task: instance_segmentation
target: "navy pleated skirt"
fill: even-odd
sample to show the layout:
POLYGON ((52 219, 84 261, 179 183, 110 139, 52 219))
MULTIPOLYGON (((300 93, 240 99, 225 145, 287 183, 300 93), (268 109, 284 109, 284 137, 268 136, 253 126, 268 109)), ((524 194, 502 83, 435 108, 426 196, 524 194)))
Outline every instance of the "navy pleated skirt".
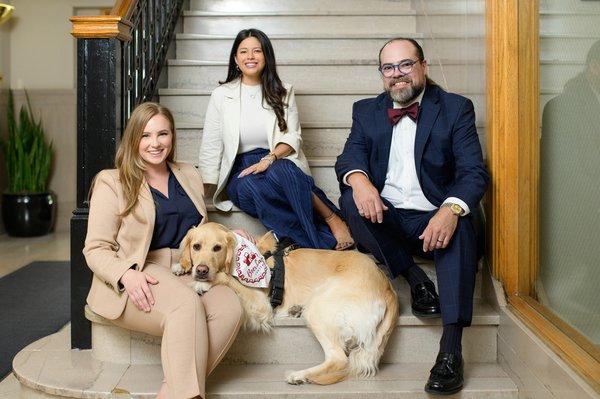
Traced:
POLYGON ((257 149, 241 154, 236 157, 226 190, 229 198, 236 206, 248 214, 259 219, 268 230, 272 230, 279 237, 291 237, 299 247, 329 249, 335 247, 336 241, 327 224, 313 211, 312 194, 316 194, 330 209, 339 214, 339 210, 326 196, 323 191, 316 186, 312 177, 307 175, 290 160, 284 159, 275 161, 265 172, 240 178, 238 176, 242 170, 260 161, 269 151, 265 149, 257 149))

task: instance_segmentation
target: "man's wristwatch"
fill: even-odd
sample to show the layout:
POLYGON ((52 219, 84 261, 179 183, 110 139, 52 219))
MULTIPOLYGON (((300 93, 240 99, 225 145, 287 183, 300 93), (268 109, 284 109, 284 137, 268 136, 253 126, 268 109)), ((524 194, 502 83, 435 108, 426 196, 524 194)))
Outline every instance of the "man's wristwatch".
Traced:
POLYGON ((461 216, 464 214, 464 210, 459 204, 453 203, 446 203, 442 204, 442 207, 448 207, 454 215, 461 216))

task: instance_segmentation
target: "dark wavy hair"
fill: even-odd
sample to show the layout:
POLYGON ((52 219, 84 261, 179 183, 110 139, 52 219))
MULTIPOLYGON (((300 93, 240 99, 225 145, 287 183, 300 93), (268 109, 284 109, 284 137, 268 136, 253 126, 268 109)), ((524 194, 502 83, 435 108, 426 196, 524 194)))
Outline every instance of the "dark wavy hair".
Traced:
POLYGON ((287 124, 284 117, 284 108, 288 106, 284 101, 287 91, 279 77, 276 70, 276 64, 274 52, 272 45, 267 35, 258 29, 251 28, 242 30, 238 33, 235 39, 230 53, 227 77, 225 81, 219 81, 219 84, 227 83, 235 80, 241 78, 242 74, 235 62, 235 56, 241 42, 245 39, 250 37, 254 37, 260 42, 265 60, 265 66, 261 74, 262 92, 263 100, 274 110, 277 120, 279 129, 283 132, 287 132, 287 124))

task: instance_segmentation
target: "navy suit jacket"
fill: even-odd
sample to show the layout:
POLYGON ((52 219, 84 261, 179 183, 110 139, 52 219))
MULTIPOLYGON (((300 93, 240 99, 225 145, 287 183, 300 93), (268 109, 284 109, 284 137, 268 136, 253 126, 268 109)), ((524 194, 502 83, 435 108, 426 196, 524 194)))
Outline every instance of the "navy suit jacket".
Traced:
MULTIPOLYGON (((473 104, 468 98, 446 92, 436 85, 427 85, 422 100, 417 125, 414 155, 417 175, 425 197, 434 205, 439 207, 447 197, 456 197, 463 200, 473 212, 482 198, 489 182, 489 175, 484 165, 482 153, 475 126, 475 116, 473 104)), ((350 188, 342 182, 344 175, 351 170, 359 169, 365 172, 380 193, 384 187, 388 166, 393 127, 388 119, 387 109, 393 107, 392 100, 385 91, 377 97, 356 102, 353 106, 353 124, 342 154, 337 159, 335 168, 342 192, 350 188)))

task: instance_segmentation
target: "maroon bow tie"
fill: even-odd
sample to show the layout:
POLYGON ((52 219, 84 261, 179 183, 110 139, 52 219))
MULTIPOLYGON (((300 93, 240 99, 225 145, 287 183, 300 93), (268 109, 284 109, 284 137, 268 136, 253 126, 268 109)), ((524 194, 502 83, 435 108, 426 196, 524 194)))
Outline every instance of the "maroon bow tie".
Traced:
POLYGON ((410 117, 414 121, 416 122, 418 117, 419 111, 420 110, 418 101, 404 108, 388 109, 387 111, 389 120, 392 125, 396 125, 400 119, 406 115, 410 117))

